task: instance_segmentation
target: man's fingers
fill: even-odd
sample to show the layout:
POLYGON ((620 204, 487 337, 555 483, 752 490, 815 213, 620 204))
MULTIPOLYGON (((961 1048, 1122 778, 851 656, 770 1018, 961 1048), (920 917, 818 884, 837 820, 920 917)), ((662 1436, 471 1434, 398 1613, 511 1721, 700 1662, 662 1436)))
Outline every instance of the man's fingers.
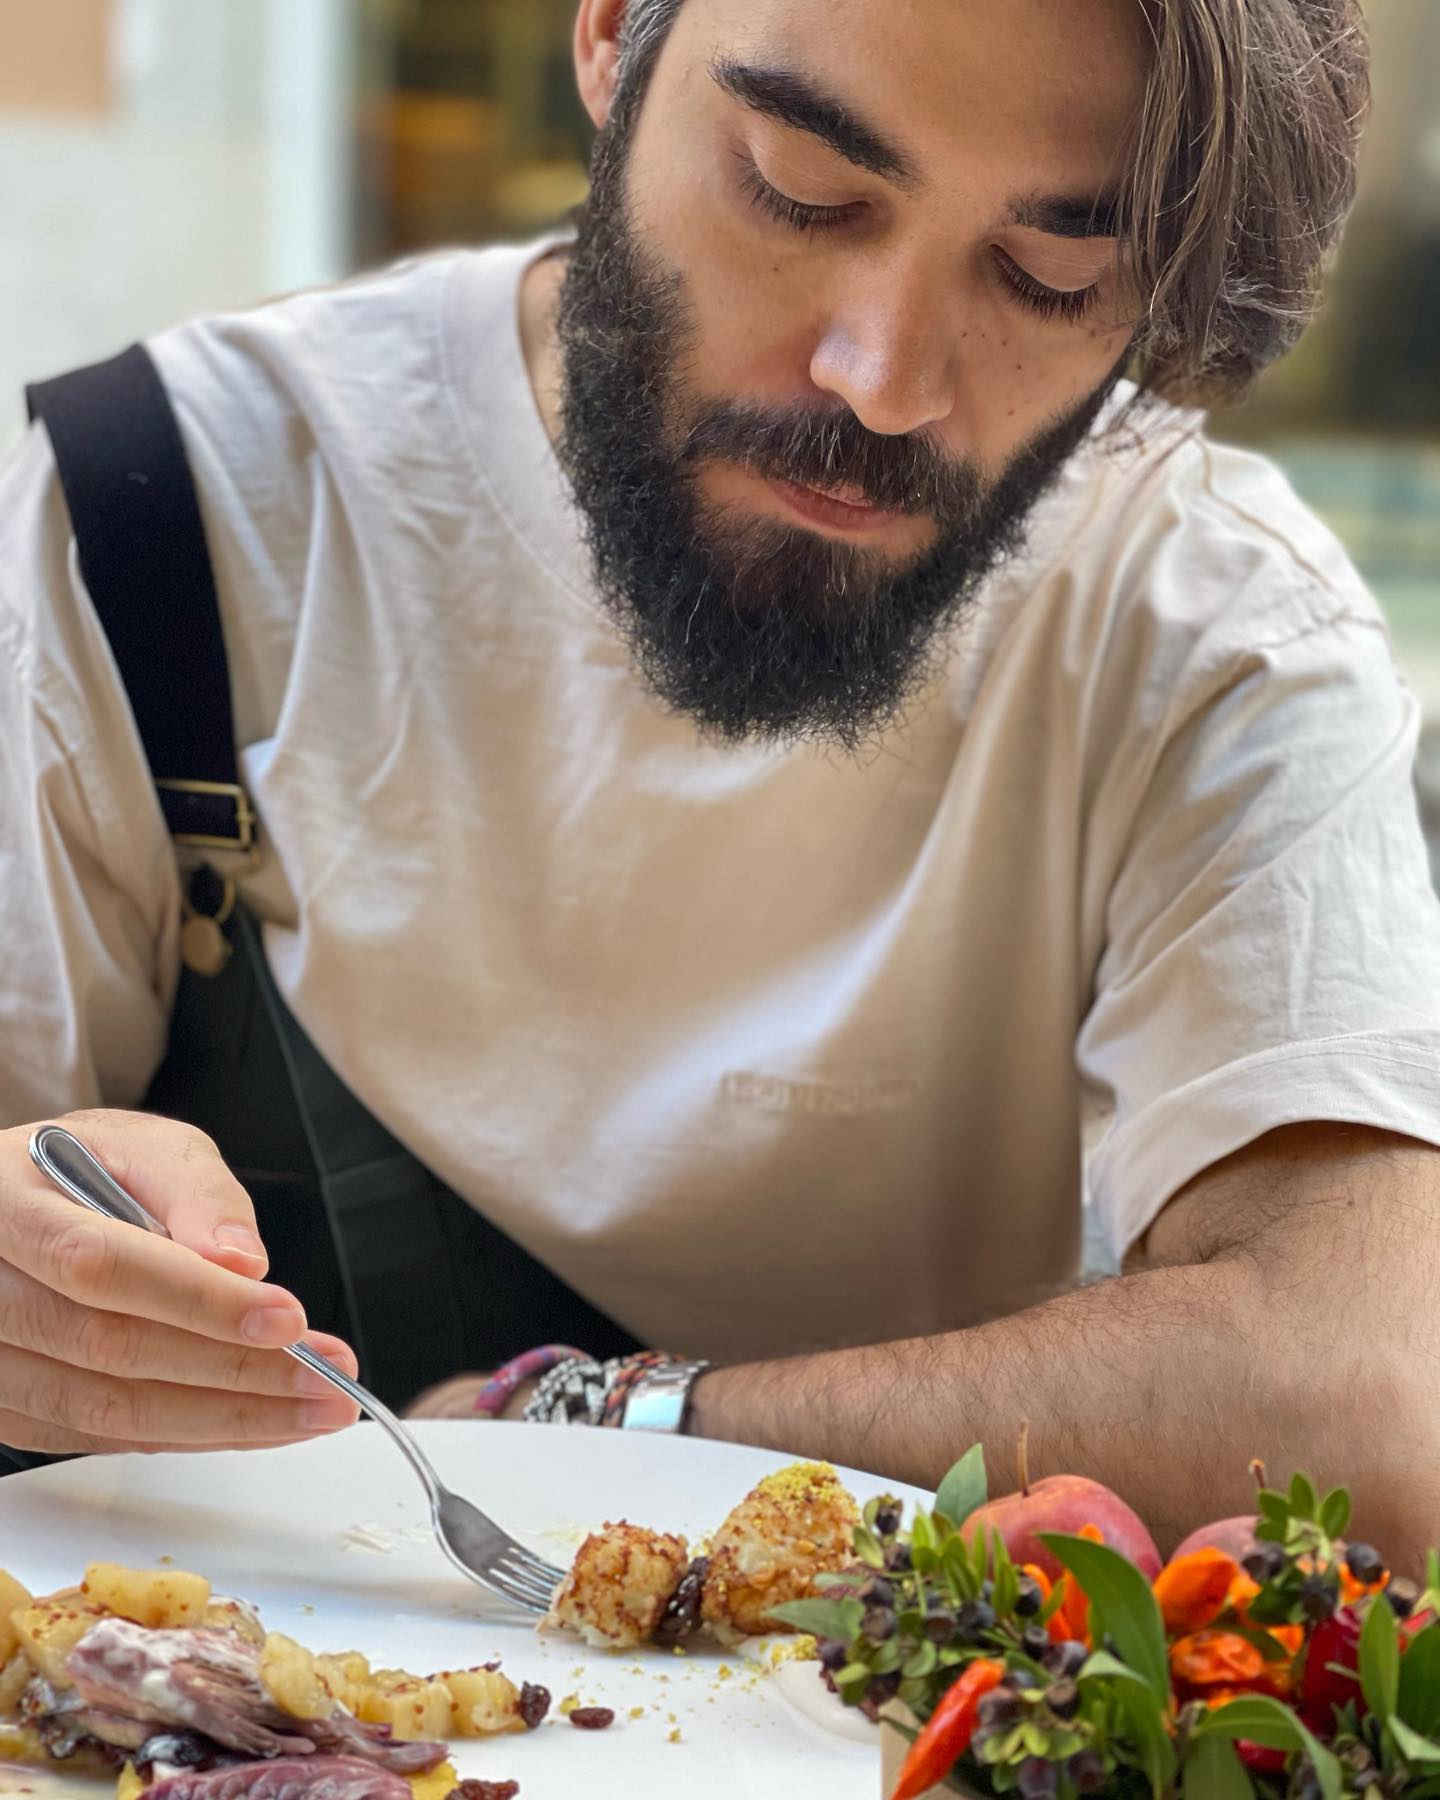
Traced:
POLYGON ((268 1271, 268 1255, 258 1234, 252 1203, 243 1186, 229 1170, 212 1140, 201 1131, 183 1123, 150 1115, 98 1110, 73 1114, 61 1121, 146 1208, 165 1224, 173 1239, 219 1265, 260 1280, 268 1271))
MULTIPOLYGON (((155 1324, 129 1313, 96 1311, 58 1294, 17 1270, 0 1264, 0 1342, 25 1350, 56 1357, 76 1367, 129 1380, 164 1380, 188 1386, 273 1395, 319 1395, 329 1390, 318 1375, 281 1351, 220 1344, 172 1326, 155 1324)), ((349 1376, 357 1373, 353 1352, 337 1338, 313 1332, 306 1341, 349 1376)))
POLYGON ((257 1348, 273 1348, 295 1341, 307 1327, 300 1303, 282 1289, 257 1282, 203 1260, 182 1245, 78 1207, 50 1188, 37 1173, 33 1181, 7 1183, 0 1201, 0 1259, 66 1298, 91 1309, 122 1313, 171 1325, 217 1341, 257 1348))
POLYGON ((271 1442, 203 1445, 169 1443, 150 1445, 140 1445, 89 1438, 46 1422, 37 1421, 0 1409, 0 1444, 18 1451, 48 1455, 194 1453, 222 1450, 248 1450, 279 1448, 304 1440, 292 1437, 271 1442))
POLYGON ((7 1411, 83 1439, 135 1449, 171 1444, 213 1448, 223 1444, 258 1444, 329 1433, 352 1425, 359 1414, 351 1401, 332 1390, 327 1396, 286 1398, 189 1387, 161 1381, 128 1381, 74 1367, 28 1351, 0 1347, 0 1389, 7 1411))

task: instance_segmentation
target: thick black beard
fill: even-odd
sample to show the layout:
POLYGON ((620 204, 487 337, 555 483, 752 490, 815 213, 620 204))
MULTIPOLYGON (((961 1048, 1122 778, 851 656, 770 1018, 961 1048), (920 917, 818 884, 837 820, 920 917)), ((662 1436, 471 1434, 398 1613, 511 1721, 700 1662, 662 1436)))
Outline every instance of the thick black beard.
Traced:
POLYGON ((655 694, 719 739, 833 743, 852 751, 895 720, 938 671, 957 625, 987 574, 1020 547, 1030 511, 1088 432, 1119 374, 1025 446, 992 483, 973 464, 948 458, 923 434, 895 437, 870 432, 848 409, 775 411, 725 401, 689 407, 676 375, 693 340, 682 284, 645 253, 629 226, 623 191, 630 118, 622 113, 597 144, 591 196, 581 214, 556 318, 562 365, 560 461, 572 484, 600 593, 655 694), (872 503, 926 517, 937 527, 931 547, 907 564, 814 533, 707 505, 692 478, 701 460, 731 459, 803 484, 859 487, 872 503))

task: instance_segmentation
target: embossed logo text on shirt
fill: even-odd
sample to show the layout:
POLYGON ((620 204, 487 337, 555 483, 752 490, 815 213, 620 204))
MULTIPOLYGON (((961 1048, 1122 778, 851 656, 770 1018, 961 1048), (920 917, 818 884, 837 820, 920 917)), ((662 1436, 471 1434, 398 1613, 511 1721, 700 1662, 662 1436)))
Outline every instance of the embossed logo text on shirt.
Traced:
POLYGON ((824 1117, 851 1117, 910 1109, 919 1101, 918 1083, 907 1079, 890 1079, 870 1081, 800 1081, 748 1071, 733 1071, 724 1076, 721 1089, 727 1098, 771 1112, 801 1112, 824 1117))

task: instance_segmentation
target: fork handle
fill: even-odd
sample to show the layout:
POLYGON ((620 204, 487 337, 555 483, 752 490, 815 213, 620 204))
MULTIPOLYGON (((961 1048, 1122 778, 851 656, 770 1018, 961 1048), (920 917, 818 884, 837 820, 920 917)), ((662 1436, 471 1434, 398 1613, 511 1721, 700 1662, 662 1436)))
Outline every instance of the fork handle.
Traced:
POLYGON ((29 1145, 30 1156, 38 1168, 73 1201, 93 1211, 168 1238, 168 1229, 122 1186, 78 1139, 59 1125, 43 1125, 32 1134, 29 1145))
POLYGON ((316 1372, 353 1400, 377 1423, 385 1430, 404 1454, 426 1487, 433 1506, 438 1506, 443 1490, 435 1471, 402 1421, 379 1399, 336 1367, 304 1342, 286 1346, 288 1354, 316 1372))
MULTIPOLYGON (((75 1136, 59 1125, 43 1125, 32 1134, 28 1150, 35 1165, 72 1201, 107 1217, 160 1236, 171 1236, 163 1223, 142 1206, 75 1136)), ((327 1380, 354 1401, 392 1437, 425 1485, 433 1507, 438 1505, 443 1489, 432 1466, 400 1419, 374 1395, 339 1370, 307 1344, 301 1342, 285 1347, 288 1354, 327 1380)))

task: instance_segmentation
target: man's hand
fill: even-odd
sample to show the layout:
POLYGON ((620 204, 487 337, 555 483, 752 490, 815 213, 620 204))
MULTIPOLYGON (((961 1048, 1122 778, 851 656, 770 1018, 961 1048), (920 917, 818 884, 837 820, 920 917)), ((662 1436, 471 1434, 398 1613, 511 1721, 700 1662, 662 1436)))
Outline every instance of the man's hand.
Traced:
POLYGON ((340 1340, 308 1331, 297 1299, 263 1280, 269 1265, 249 1200, 209 1139, 189 1126, 144 1115, 94 1110, 61 1120, 172 1234, 173 1242, 81 1209, 55 1190, 29 1160, 30 1126, 0 1131, 0 1444, 43 1453, 187 1450, 273 1446, 353 1424, 357 1410, 318 1376, 281 1352, 300 1336, 353 1377, 356 1359, 340 1340))

